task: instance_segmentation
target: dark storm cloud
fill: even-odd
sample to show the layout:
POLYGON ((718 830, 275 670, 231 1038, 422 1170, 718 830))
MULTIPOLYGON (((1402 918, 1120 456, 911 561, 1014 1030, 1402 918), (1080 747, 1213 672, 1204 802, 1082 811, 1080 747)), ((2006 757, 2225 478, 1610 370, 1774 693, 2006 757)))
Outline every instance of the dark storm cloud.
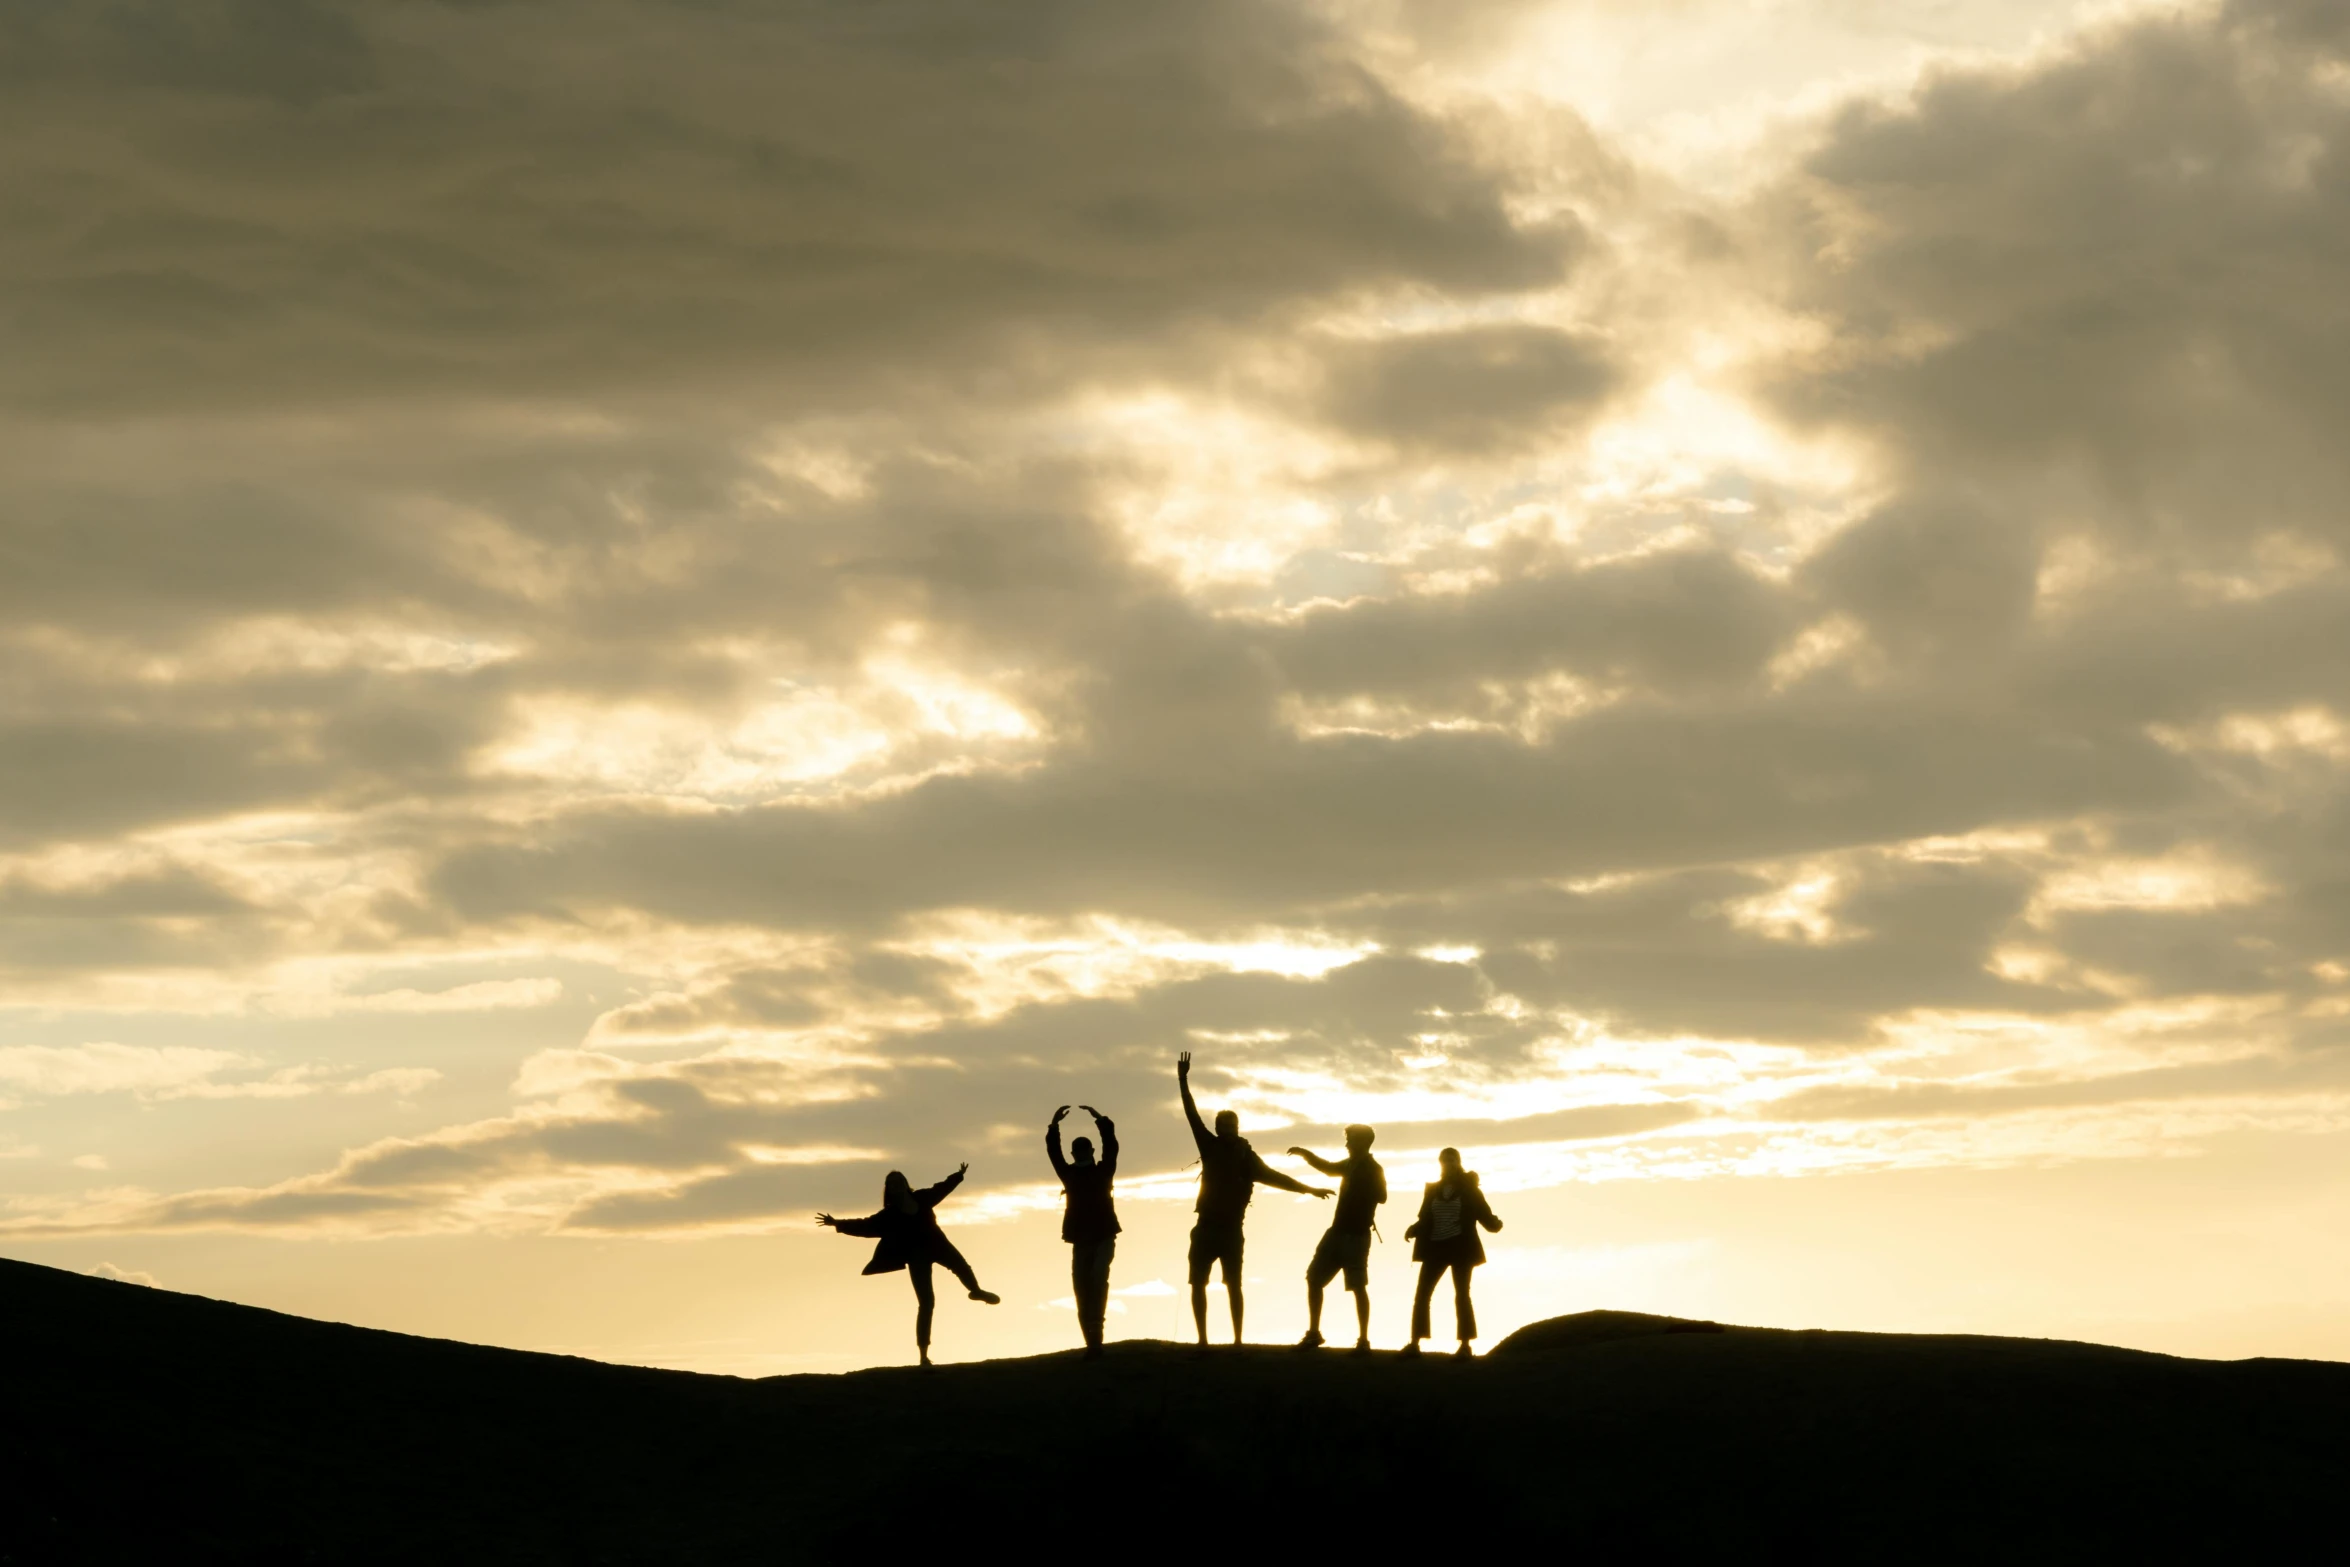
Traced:
POLYGON ((1230 919, 1376 894, 1789 854, 2109 808, 2149 808, 2180 799, 2191 778, 2178 759, 2138 733, 2045 729, 2016 714, 1900 694, 1688 711, 1630 708, 1588 716, 1542 747, 1478 734, 1278 741, 1179 778, 1067 763, 1030 775, 949 777, 854 806, 760 808, 722 816, 605 812, 525 843, 464 848, 436 872, 435 890, 472 919, 576 914, 620 904, 690 921, 749 920, 787 925, 877 924, 916 910, 981 904, 1024 912, 1077 913, 1106 903, 1171 918, 1230 919))
POLYGON ((942 0, 691 5, 591 0, 577 6, 220 3, 39 6, 9 22, 8 158, 0 163, 15 218, 0 245, 15 341, 0 396, 24 409, 161 408, 410 392, 638 390, 720 370, 803 398, 866 399, 917 369, 1033 384, 1173 326, 1240 325, 1301 296, 1398 279, 1468 290, 1536 286, 1557 276, 1565 236, 1514 226, 1495 185, 1444 131, 1388 94, 1300 11, 1280 4, 1047 4, 976 9, 942 0))
POLYGON ((1622 377, 1601 344, 1575 333, 1540 326, 1510 325, 1411 334, 1334 349, 1326 359, 1325 409, 1334 422, 1350 432, 1415 451, 1487 453, 1544 440, 1561 441, 1589 418, 1622 377))
POLYGON ((2350 112, 2334 83, 2342 37, 2310 24, 2308 7, 2253 3, 2114 24, 2054 63, 2028 72, 1975 69, 1942 72, 1910 103, 1849 107, 1788 189, 1805 214, 1799 235, 1823 263, 1804 269, 1798 297, 1834 325, 1833 350, 1781 384, 1787 407, 1873 429, 1930 485, 1954 475, 2085 479, 2095 487, 2090 516, 2138 547, 2180 534, 2221 550, 2275 528, 2339 537, 2349 471, 2337 433, 2350 405, 2350 322, 2337 307, 2350 212, 2350 112))
POLYGON ((1680 692, 1742 684, 1758 676, 1806 611, 1801 598, 1759 577, 1726 552, 1670 551, 1587 567, 1535 559, 1486 590, 1453 594, 1404 596, 1315 609, 1292 624, 1267 631, 1263 644, 1291 688, 1313 696, 1433 697, 1453 706, 1483 684, 1565 672, 1601 684, 1680 692))

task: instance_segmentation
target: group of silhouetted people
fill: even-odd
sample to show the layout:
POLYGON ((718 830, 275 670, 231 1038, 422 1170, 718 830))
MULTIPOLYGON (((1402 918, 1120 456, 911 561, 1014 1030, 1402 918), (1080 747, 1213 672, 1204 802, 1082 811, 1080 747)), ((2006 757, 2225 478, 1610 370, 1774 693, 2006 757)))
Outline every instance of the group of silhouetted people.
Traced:
MULTIPOLYGON (((1208 1280, 1219 1267, 1228 1297, 1234 1344, 1243 1340, 1244 1219, 1257 1184, 1324 1199, 1335 1194, 1269 1168, 1240 1134, 1238 1116, 1229 1109, 1204 1122, 1191 1092, 1189 1051, 1178 1056, 1177 1076, 1183 1109, 1199 1153, 1201 1175, 1187 1262, 1192 1311, 1200 1347, 1208 1346, 1208 1280)), ((1088 1360, 1101 1356, 1111 1268, 1120 1227, 1112 1192, 1120 1147, 1110 1118, 1086 1104, 1102 1143, 1078 1135, 1064 1152, 1060 1126, 1072 1107, 1056 1109, 1045 1132, 1046 1153, 1065 1197, 1061 1238, 1070 1245, 1073 1295, 1088 1360)), ((1458 1150, 1447 1147, 1439 1152, 1439 1178, 1426 1186, 1418 1215, 1406 1231, 1419 1271, 1406 1356, 1419 1356, 1421 1340, 1431 1336, 1430 1309, 1434 1292, 1448 1270, 1452 1274, 1459 1356, 1469 1356, 1477 1333, 1471 1295, 1472 1270, 1486 1260, 1479 1230, 1501 1230, 1474 1172, 1464 1170, 1458 1150)), ((1306 1270, 1309 1327, 1298 1348, 1320 1347, 1325 1290, 1336 1277, 1356 1299, 1357 1354, 1370 1351, 1369 1253, 1378 1209, 1388 1198, 1385 1173, 1370 1151, 1376 1135, 1368 1125, 1346 1127, 1346 1157, 1329 1161, 1300 1146, 1287 1150, 1323 1175, 1339 1179, 1336 1208, 1306 1270)), ((968 1163, 943 1181, 917 1192, 900 1171, 887 1174, 881 1211, 860 1220, 817 1214, 818 1224, 878 1242, 865 1274, 908 1270, 917 1300, 916 1334, 921 1364, 927 1367, 935 1302, 931 1269, 943 1265, 978 1302, 999 1303, 939 1226, 934 1210, 963 1179, 968 1163)))

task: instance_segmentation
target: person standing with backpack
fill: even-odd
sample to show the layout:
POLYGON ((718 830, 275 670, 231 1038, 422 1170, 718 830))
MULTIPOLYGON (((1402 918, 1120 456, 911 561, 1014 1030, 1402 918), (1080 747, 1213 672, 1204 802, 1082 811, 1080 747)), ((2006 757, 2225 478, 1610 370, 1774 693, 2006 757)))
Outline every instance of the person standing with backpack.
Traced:
POLYGON ((1326 1342, 1320 1328, 1326 1286, 1334 1276, 1344 1275, 1345 1288, 1355 1296, 1358 1324, 1357 1353, 1368 1353, 1370 1309, 1367 1285, 1369 1247, 1377 1209, 1389 1196, 1383 1170, 1369 1152, 1376 1135, 1371 1126, 1356 1124, 1345 1128, 1347 1156, 1343 1161, 1326 1161, 1302 1146, 1287 1150, 1322 1174, 1342 1178, 1332 1222, 1317 1247, 1306 1273, 1310 1327, 1297 1347, 1310 1350, 1326 1342))
POLYGON ((1120 1228, 1111 1192, 1119 1150, 1112 1120, 1090 1106, 1080 1106, 1093 1118, 1103 1142, 1098 1163, 1091 1140, 1081 1136, 1073 1140, 1070 1157, 1063 1158, 1060 1124, 1072 1107, 1063 1104, 1053 1115, 1045 1137, 1048 1158, 1066 1196, 1061 1238, 1071 1246, 1073 1292, 1087 1360, 1101 1358, 1111 1265, 1120 1228))
POLYGON ((1213 1133, 1201 1118, 1188 1080, 1193 1056, 1187 1050, 1179 1055, 1178 1078, 1182 1105, 1199 1152, 1201 1177, 1188 1258, 1191 1301, 1200 1349, 1207 1348, 1207 1284, 1211 1271, 1220 1266, 1228 1295, 1235 1346, 1243 1340, 1243 1223, 1256 1183, 1326 1199, 1334 1195, 1329 1189, 1310 1187, 1267 1166, 1240 1134, 1237 1114, 1229 1108, 1216 1113, 1213 1133))
POLYGON ((1478 1228, 1498 1233, 1504 1227, 1481 1192, 1478 1175, 1464 1170, 1458 1149, 1448 1147, 1440 1150, 1440 1179, 1427 1185, 1419 1215, 1405 1236, 1415 1241, 1414 1258, 1420 1265, 1412 1318, 1412 1338, 1403 1354, 1418 1357, 1421 1339, 1431 1336, 1430 1307, 1435 1286, 1448 1269, 1453 1273, 1459 1358, 1471 1358, 1477 1330, 1471 1296, 1471 1271, 1486 1260, 1478 1228))

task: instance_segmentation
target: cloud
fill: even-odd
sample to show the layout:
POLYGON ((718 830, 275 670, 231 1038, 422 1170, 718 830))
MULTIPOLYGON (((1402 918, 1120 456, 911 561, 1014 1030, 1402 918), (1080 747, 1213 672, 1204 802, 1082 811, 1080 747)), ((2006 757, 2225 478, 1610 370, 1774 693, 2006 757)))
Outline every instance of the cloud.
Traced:
POLYGON ((148 1287, 159 1287, 158 1280, 149 1272, 125 1269, 111 1262, 103 1262, 86 1271, 92 1276, 148 1287))
POLYGON ((2233 1128, 2333 1126, 2350 965, 2341 334, 2345 35, 2320 8, 2265 3, 2117 17, 2016 58, 1974 57, 1788 110, 1723 198, 1694 191, 1566 110, 1492 92, 1487 41, 1544 18, 1246 5, 377 6, 208 4, 44 7, 7 20, 12 207, 0 275, 21 316, 0 390, 0 947, 21 1027, 113 1032, 122 1014, 235 1021, 237 1046, 0 1042, 12 1116, 68 1094, 206 1102, 349 1096, 346 1154, 12 1209, 16 1233, 192 1228, 692 1233, 771 1227, 868 1200, 883 1170, 974 1163, 974 1205, 1033 1204, 1042 1110, 1075 1099, 1119 1113, 1138 1184, 1172 1193, 1188 1151, 1166 1077, 1181 1048, 1252 1127, 1484 1147, 1498 1182, 2094 1158, 2233 1128), (439 1080, 425 1043, 464 1029, 513 1090, 449 1126, 364 1117, 439 1080))
POLYGON ((260 1077, 227 1077, 223 1074, 248 1072, 260 1064, 254 1057, 233 1052, 184 1046, 139 1046, 99 1041, 76 1046, 0 1045, 0 1089, 30 1099, 127 1092, 152 1100, 308 1097, 321 1094, 412 1094, 441 1078, 438 1069, 412 1066, 385 1068, 359 1076, 312 1064, 283 1067, 260 1077))

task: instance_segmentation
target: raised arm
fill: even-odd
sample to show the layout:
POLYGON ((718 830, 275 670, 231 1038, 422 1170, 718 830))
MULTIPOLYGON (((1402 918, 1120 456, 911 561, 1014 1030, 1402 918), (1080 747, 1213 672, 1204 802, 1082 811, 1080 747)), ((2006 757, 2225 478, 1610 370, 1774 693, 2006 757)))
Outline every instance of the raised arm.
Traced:
POLYGON ((1192 1058, 1191 1052, 1185 1050, 1178 1057, 1178 1079, 1182 1105, 1196 1145, 1204 1153, 1210 1144, 1212 1135, 1201 1118, 1188 1081, 1192 1058))
POLYGON ((1114 1124, 1110 1118, 1089 1105, 1083 1107, 1096 1123, 1101 1139, 1100 1163, 1103 1169, 1105 1180, 1114 1179, 1119 1148, 1114 1124))
POLYGON ((1060 1122, 1068 1114, 1069 1106, 1065 1105, 1057 1110, 1049 1123, 1045 1138, 1045 1144, 1051 1166, 1058 1178, 1066 1185, 1070 1172, 1070 1168, 1064 1157, 1061 1139, 1060 1122))
POLYGON ((1344 1164, 1325 1160, 1304 1147, 1292 1147, 1288 1151, 1291 1155, 1301 1158, 1316 1170, 1325 1175, 1334 1176, 1342 1176, 1345 1172, 1344 1164))
POLYGON ((918 1194, 919 1199, 925 1207, 934 1207, 961 1184, 968 1169, 967 1161, 955 1172, 938 1183, 918 1194))

